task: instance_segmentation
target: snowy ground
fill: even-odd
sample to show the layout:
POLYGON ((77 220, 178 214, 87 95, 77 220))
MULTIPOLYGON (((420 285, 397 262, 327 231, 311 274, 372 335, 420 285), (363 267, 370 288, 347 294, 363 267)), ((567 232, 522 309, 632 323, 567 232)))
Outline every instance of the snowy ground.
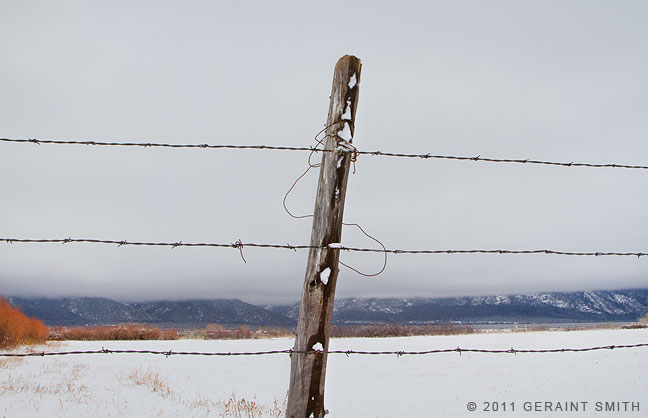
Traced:
MULTIPOLYGON (((327 373, 326 405, 331 417, 407 417, 568 416, 635 417, 648 416, 648 347, 576 353, 537 354, 435 354, 420 356, 390 356, 330 355, 327 373), (579 411, 556 412, 557 402, 579 402, 579 411), (597 401, 616 406, 623 412, 597 412, 597 401), (484 411, 485 407, 496 408, 487 402, 497 402, 497 412, 484 411), (475 402, 476 412, 468 411, 468 402, 475 402)), ((282 416, 289 376, 290 360, 286 354, 251 357, 169 357, 135 354, 98 354, 94 355, 0 359, 0 417, 159 417, 282 416), (256 402, 256 415, 246 414, 245 409, 251 407, 249 401, 256 402)), ((336 339, 331 341, 331 350, 423 350, 454 347, 499 349, 556 348, 648 343, 648 329, 559 332, 498 333, 449 336, 370 339, 336 339)), ((146 349, 184 351, 260 351, 291 348, 293 339, 210 341, 196 340, 113 342, 69 342, 51 346, 47 350, 146 349)))

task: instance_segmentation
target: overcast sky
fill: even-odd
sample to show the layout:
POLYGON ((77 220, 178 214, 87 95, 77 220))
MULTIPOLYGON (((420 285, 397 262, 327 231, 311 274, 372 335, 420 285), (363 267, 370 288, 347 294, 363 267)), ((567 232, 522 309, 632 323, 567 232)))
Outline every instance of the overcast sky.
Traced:
MULTIPOLYGON (((643 1, 333 1, 321 2, 253 1, 78 1, 0 2, 0 137, 76 140, 308 146, 325 123, 334 65, 343 54, 357 55, 363 63, 354 145, 364 150, 648 165, 648 4, 643 1)), ((309 244, 311 219, 294 220, 282 210, 282 196, 306 166, 307 152, 91 147, 0 143, 0 236, 19 238, 89 238, 138 241, 309 244)), ((391 249, 550 249, 568 251, 647 251, 648 170, 574 168, 361 156, 349 181, 344 221, 359 223, 391 249)), ((244 248, 245 264, 236 249, 129 247, 83 244, 0 244, 0 294, 28 296, 103 296, 122 300, 237 298, 254 303, 291 303, 299 300, 308 252, 244 248)), ((648 285, 648 257, 574 257, 539 255, 391 255, 384 275, 364 278, 342 267, 336 297, 453 296, 545 291, 634 288, 648 285)), ((313 211, 318 171, 313 170, 289 196, 288 205, 297 214, 313 211)), ((341 259, 366 273, 381 268, 381 254, 343 253, 341 259)), ((375 248, 375 244, 352 229, 344 228, 344 245, 375 248)))

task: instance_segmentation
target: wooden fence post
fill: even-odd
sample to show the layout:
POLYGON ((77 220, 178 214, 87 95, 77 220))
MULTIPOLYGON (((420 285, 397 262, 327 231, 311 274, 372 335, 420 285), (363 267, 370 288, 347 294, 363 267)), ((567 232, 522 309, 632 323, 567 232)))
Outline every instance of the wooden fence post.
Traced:
POLYGON ((339 267, 339 249, 329 248, 329 244, 341 242, 344 203, 353 147, 349 145, 353 137, 361 68, 360 59, 347 55, 338 60, 335 68, 324 145, 324 149, 336 152, 323 152, 315 205, 310 245, 318 248, 310 249, 300 305, 296 338, 294 348, 296 352, 291 354, 291 370, 287 409, 287 418, 322 418, 325 414, 324 403, 325 376, 335 290, 339 267), (321 352, 305 354, 299 352, 313 350, 321 352))

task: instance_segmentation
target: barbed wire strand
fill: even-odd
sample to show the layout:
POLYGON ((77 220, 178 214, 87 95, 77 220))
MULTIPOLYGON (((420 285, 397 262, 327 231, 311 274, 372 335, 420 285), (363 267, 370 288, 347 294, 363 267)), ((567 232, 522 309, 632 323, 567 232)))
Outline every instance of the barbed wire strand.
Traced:
POLYGON ((292 250, 320 248, 331 248, 354 252, 368 252, 398 254, 523 254, 540 254, 574 256, 632 256, 641 257, 648 256, 648 252, 612 252, 604 251, 574 252, 545 249, 523 250, 495 249, 444 249, 422 250, 384 249, 348 247, 335 243, 322 247, 307 245, 303 245, 255 243, 244 243, 240 241, 233 243, 195 243, 179 241, 175 242, 139 242, 123 240, 108 240, 81 238, 45 239, 0 238, 0 241, 10 244, 17 243, 59 243, 63 244, 72 243, 114 244, 119 247, 128 245, 135 246, 164 246, 173 248, 184 247, 213 247, 241 249, 243 247, 286 249, 292 250))
POLYGON ((423 355, 447 353, 475 353, 506 354, 563 353, 572 352, 577 353, 603 350, 626 349, 643 348, 648 347, 648 343, 638 343, 640 344, 616 345, 611 345, 577 348, 535 349, 518 349, 512 348, 495 350, 491 349, 465 348, 460 347, 444 349, 436 349, 420 351, 370 351, 348 350, 334 350, 324 351, 320 350, 300 351, 291 349, 248 352, 203 352, 142 350, 115 350, 104 348, 100 350, 67 351, 55 352, 0 353, 0 357, 38 357, 72 355, 111 354, 145 354, 162 355, 168 358, 173 355, 182 356, 218 356, 222 357, 243 356, 255 356, 281 354, 296 354, 315 355, 328 354, 363 355, 395 355, 399 357, 409 355, 423 355))
MULTIPOLYGON (((288 208, 286 202, 289 195, 301 179, 313 168, 321 167, 321 163, 313 164, 311 160, 313 154, 329 135, 327 134, 321 139, 318 137, 334 124, 326 126, 315 135, 316 144, 313 148, 307 159, 308 167, 293 183, 284 196, 282 203, 284 209, 289 216, 296 219, 312 218, 313 214, 305 215, 294 215, 288 208)), ((385 251, 383 266, 377 273, 364 273, 353 267, 339 260, 338 263, 364 277, 375 277, 383 273, 387 265, 387 254, 385 251)), ((377 243, 385 250, 386 249, 382 242, 370 235, 357 223, 343 223, 344 226, 356 226, 363 234, 377 243)), ((353 167, 353 174, 356 174, 356 169, 357 153, 354 153, 352 159, 353 167)), ((355 151, 357 151, 354 146, 349 144, 355 151)), ((349 120, 343 120, 346 122, 354 123, 349 120)), ((343 122, 341 120, 335 123, 343 122)))
MULTIPOLYGON (((44 144, 73 145, 107 146, 152 148, 156 147, 167 148, 227 149, 251 150, 249 149, 264 150, 293 151, 324 152, 335 152, 335 150, 315 149, 311 147, 302 147, 255 145, 215 144, 178 144, 143 142, 106 142, 89 140, 85 141, 55 140, 35 139, 36 138, 22 139, 0 138, 0 142, 44 144)), ((570 167, 609 168, 636 169, 648 170, 648 166, 627 164, 607 163, 565 162, 514 158, 512 159, 481 157, 481 155, 473 156, 437 155, 429 153, 396 153, 396 152, 348 150, 356 155, 362 155, 386 157, 430 159, 439 159, 463 161, 543 165, 570 167)))

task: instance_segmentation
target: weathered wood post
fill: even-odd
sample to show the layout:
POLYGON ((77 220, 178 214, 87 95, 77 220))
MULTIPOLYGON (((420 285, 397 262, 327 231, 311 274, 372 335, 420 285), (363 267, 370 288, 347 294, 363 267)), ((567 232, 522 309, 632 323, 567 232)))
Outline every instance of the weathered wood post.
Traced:
POLYGON ((294 348, 296 352, 291 354, 291 370, 287 409, 287 418, 324 418, 324 393, 326 368, 336 283, 339 270, 339 249, 329 248, 329 244, 341 242, 344 203, 353 147, 349 146, 353 137, 361 68, 360 59, 347 55, 338 60, 335 68, 323 149, 335 152, 323 152, 314 212, 310 245, 317 248, 310 249, 301 300, 296 339, 294 348), (317 350, 314 354, 304 354, 299 352, 317 350))

